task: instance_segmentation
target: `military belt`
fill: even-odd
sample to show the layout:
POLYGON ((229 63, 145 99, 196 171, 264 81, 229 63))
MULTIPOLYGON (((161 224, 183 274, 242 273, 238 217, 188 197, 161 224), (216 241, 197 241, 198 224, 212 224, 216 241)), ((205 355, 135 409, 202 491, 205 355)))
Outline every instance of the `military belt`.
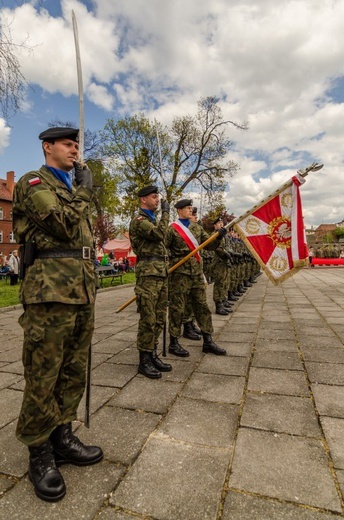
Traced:
POLYGON ((41 250, 36 252, 35 258, 41 259, 52 258, 75 258, 79 259, 90 260, 95 258, 94 251, 91 247, 83 246, 82 248, 76 249, 49 249, 41 250))
POLYGON ((140 261, 144 260, 145 261, 161 261, 168 262, 169 260, 169 259, 168 255, 163 256, 153 255, 143 255, 145 256, 140 256, 138 260, 140 261))

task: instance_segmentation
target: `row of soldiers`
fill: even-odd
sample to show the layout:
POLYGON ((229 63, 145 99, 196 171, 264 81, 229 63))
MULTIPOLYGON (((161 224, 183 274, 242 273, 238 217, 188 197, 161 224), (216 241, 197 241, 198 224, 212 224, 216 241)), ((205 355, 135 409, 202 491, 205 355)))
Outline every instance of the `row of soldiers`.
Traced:
POLYGON ((327 244, 319 245, 321 244, 316 244, 316 245, 312 247, 312 249, 316 258, 343 258, 344 256, 344 248, 339 246, 336 244, 327 244))
MULTIPOLYGON (((238 299, 255 281, 260 272, 260 268, 258 263, 245 244, 239 237, 236 231, 231 229, 224 238, 220 247, 213 251, 203 250, 201 254, 203 258, 203 270, 208 284, 213 283, 213 300, 215 304, 215 310, 216 314, 225 315, 231 313, 230 304, 238 299)), ((214 229, 215 231, 224 226, 220 217, 214 221, 214 229)))
MULTIPOLYGON (((172 365, 161 360, 158 355, 158 347, 159 337, 166 323, 167 300, 169 303, 169 353, 181 357, 189 357, 189 352, 179 343, 178 338, 182 335, 190 339, 203 339, 202 352, 218 355, 226 355, 226 351, 215 343, 212 337, 213 328, 211 312, 207 303, 206 292, 206 283, 201 255, 197 252, 183 263, 182 261, 189 253, 210 237, 198 222, 190 199, 181 199, 173 206, 177 209, 178 218, 175 222, 169 223, 170 206, 167 201, 161 201, 162 218, 157 221, 156 214, 160 200, 157 187, 152 185, 142 188, 138 193, 140 208, 130 223, 129 234, 133 250, 137 256, 135 289, 140 317, 138 327, 137 345, 140 357, 138 372, 150 378, 161 378, 161 372, 172 371, 172 365)), ((254 282, 259 270, 255 261, 239 238, 233 234, 229 234, 219 218, 214 225, 215 238, 203 249, 214 252, 211 274, 214 280, 214 299, 217 312, 227 316, 231 311, 231 304, 254 282)))

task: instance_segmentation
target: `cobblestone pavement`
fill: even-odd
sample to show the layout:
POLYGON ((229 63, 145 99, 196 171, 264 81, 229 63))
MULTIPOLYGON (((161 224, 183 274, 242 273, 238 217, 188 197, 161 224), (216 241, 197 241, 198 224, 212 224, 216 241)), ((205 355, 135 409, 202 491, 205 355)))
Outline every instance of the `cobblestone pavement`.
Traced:
MULTIPOLYGON (((344 517, 344 269, 338 268, 305 269, 279 287, 274 287, 263 274, 234 306, 235 312, 227 317, 214 315, 215 339, 229 353, 225 358, 201 354, 201 342, 181 340, 190 351, 190 358, 182 359, 167 355, 174 368, 157 382, 137 374, 138 353, 135 346, 138 317, 134 303, 117 315, 115 310, 133 295, 133 286, 124 286, 100 292, 97 299, 96 331, 94 335, 92 380, 93 386, 91 429, 86 429, 82 423, 84 405, 80 405, 80 422, 74 425, 83 442, 98 443, 104 448, 105 458, 100 464, 85 468, 66 466, 61 468, 67 487, 67 495, 61 502, 50 504, 37 499, 27 475, 28 452, 15 438, 15 428, 24 386, 21 362, 22 333, 17 321, 21 309, 10 309, 0 313, 0 516, 3 520, 57 519, 131 520, 142 518, 161 520, 333 520, 344 517)), ((211 285, 207 290, 212 310, 211 285)))

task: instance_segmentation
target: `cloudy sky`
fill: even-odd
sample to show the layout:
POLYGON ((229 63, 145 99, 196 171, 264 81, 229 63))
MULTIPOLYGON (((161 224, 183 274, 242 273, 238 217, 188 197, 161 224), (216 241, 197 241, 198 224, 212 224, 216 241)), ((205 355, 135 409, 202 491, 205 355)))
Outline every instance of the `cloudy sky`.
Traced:
POLYGON ((298 170, 316 161, 325 165, 321 171, 309 175, 301 191, 306 226, 337 222, 344 218, 343 200, 344 192, 344 59, 344 0, 167 0, 98 0, 81 2, 76 0, 0 0, 1 14, 15 42, 29 47, 18 51, 24 75, 31 85, 22 111, 7 121, 0 118, 0 177, 4 178, 7 170, 15 170, 17 180, 24 172, 42 165, 42 154, 37 136, 52 120, 73 121, 78 125, 78 106, 74 43, 71 11, 75 12, 78 22, 85 95, 85 126, 92 130, 102 130, 108 118, 119 118, 141 112, 166 124, 175 116, 195 113, 197 102, 201 97, 212 95, 219 96, 225 119, 249 122, 249 132, 230 130, 230 137, 235 143, 230 157, 241 165, 239 172, 229 181, 226 199, 228 210, 240 215, 283 183, 298 170))

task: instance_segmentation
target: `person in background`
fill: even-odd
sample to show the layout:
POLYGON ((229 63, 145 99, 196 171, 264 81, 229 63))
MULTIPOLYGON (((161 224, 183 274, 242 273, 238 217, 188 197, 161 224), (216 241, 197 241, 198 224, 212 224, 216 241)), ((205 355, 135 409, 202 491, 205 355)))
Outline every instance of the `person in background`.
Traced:
POLYGON ((8 262, 9 271, 10 277, 10 285, 17 285, 19 275, 20 259, 18 256, 18 251, 14 250, 10 256, 8 262))
POLYGON ((72 421, 76 419, 77 409, 85 389, 87 360, 94 328, 94 307, 96 292, 95 286, 94 255, 90 205, 93 194, 92 174, 88 168, 76 162, 79 154, 78 130, 66 127, 53 127, 40 134, 45 161, 45 165, 22 176, 15 186, 13 201, 13 224, 16 241, 21 245, 23 278, 20 289, 20 298, 25 310, 18 320, 24 331, 23 356, 25 386, 22 405, 16 429, 17 438, 29 448, 29 476, 37 496, 43 500, 52 502, 62 499, 66 492, 66 485, 58 466, 65 464, 84 466, 100 462, 104 456, 100 446, 86 446, 72 431, 72 421), (75 186, 68 173, 75 167, 75 186))

